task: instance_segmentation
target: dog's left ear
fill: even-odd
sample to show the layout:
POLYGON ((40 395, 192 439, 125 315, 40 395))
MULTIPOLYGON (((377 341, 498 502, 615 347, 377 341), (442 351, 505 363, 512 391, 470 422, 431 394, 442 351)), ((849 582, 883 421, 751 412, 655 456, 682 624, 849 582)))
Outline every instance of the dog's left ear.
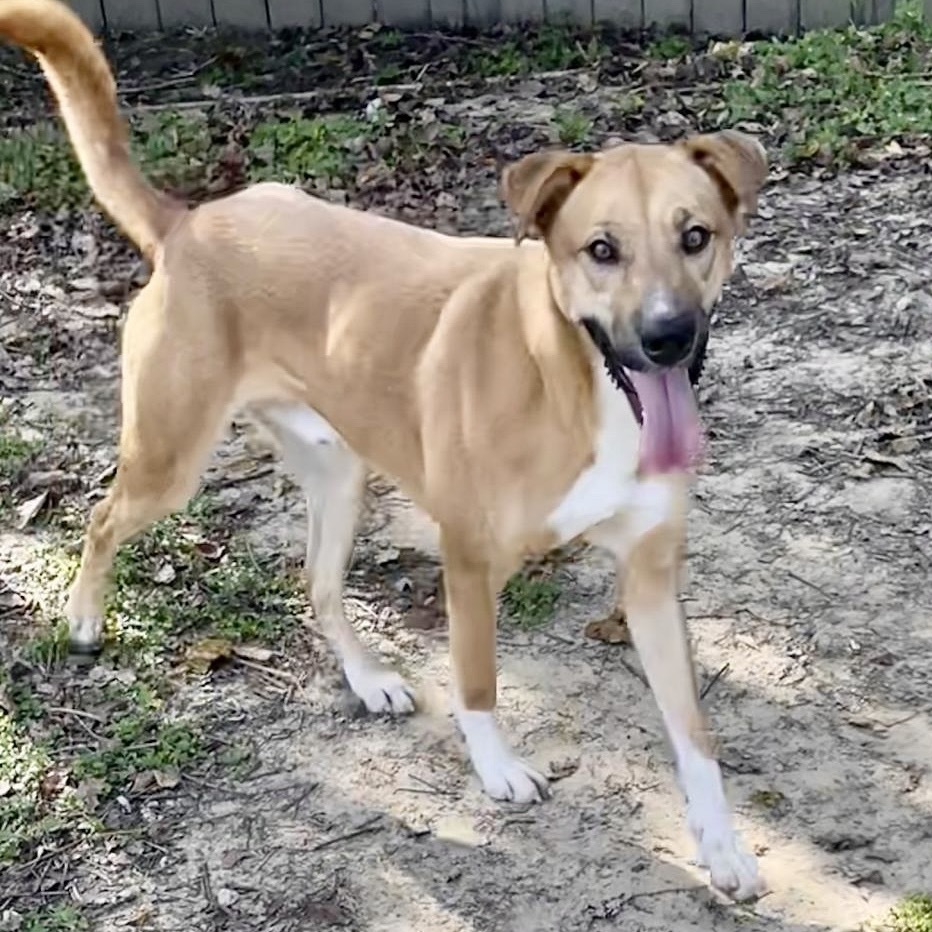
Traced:
POLYGON ((519 244, 530 232, 537 232, 545 236, 560 208, 576 185, 591 169, 595 157, 590 154, 582 154, 559 150, 531 154, 505 168, 501 182, 501 191, 503 199, 517 218, 518 224, 514 240, 519 244))
POLYGON ((756 213, 758 194, 767 177, 768 169, 766 152, 760 142, 751 136, 735 130, 725 130, 717 133, 700 135, 688 138, 681 143, 694 160, 710 174, 719 186, 730 210, 740 216, 756 213))

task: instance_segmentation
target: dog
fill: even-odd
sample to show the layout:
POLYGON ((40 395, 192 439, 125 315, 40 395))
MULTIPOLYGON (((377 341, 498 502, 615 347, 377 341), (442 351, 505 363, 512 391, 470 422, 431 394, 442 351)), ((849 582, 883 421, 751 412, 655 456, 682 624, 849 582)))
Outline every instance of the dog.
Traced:
POLYGON ((191 209, 151 187, 133 163, 109 64, 80 20, 58 0, 2 0, 0 35, 34 53, 46 76, 96 200, 149 260, 153 273, 129 308, 122 339, 121 428, 117 473, 107 495, 92 511, 67 607, 72 651, 94 654, 101 644, 106 584, 115 552, 123 542, 187 502, 232 413, 249 410, 276 434, 285 464, 306 492, 308 507, 307 571, 313 615, 339 659, 350 687, 372 713, 412 713, 413 689, 366 648, 344 615, 343 584, 367 470, 387 475, 439 525, 449 629, 455 717, 481 784, 492 798, 528 803, 547 796, 547 779, 515 754, 496 722, 496 594, 525 557, 581 538, 608 550, 618 562, 618 597, 671 740, 690 825, 713 885, 736 899, 754 898, 765 889, 756 861, 737 836, 698 699, 689 643, 677 596, 691 474, 703 442, 688 369, 707 336, 709 314, 733 268, 733 245, 767 177, 767 159, 759 142, 734 130, 694 136, 672 144, 625 145, 594 153, 547 151, 528 155, 504 169, 500 190, 517 223, 515 238, 453 237, 313 198, 291 187, 266 182, 191 209))

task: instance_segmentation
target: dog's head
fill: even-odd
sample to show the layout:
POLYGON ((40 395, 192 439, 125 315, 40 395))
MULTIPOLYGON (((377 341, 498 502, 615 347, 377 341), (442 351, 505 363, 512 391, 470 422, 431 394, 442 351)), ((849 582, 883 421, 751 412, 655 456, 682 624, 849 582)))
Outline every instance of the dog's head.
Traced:
MULTIPOLYGON (((684 371, 706 339, 709 313, 732 269, 734 236, 742 229, 745 216, 755 211, 758 192, 766 179, 767 163, 763 147, 753 138, 733 130, 692 137, 672 145, 625 145, 593 155, 559 151, 533 154, 506 168, 502 181, 503 196, 517 218, 517 241, 532 233, 544 238, 551 262, 551 283, 557 305, 568 318, 585 329, 602 354, 617 384, 627 392, 638 418, 648 401, 654 408, 654 437, 665 418, 670 431, 687 401, 675 402, 689 387, 684 371)), ((670 468, 678 468, 689 457, 666 438, 662 445, 670 468)))
POLYGON ((602 330, 625 367, 636 371, 687 365, 701 340, 709 312, 732 268, 733 237, 741 229, 744 215, 755 211, 757 194, 767 174, 764 150, 754 138, 732 131, 692 137, 675 145, 625 145, 593 155, 562 151, 535 153, 506 168, 502 181, 503 195, 517 219, 517 240, 536 233, 545 239, 556 276, 557 304, 572 321, 602 330))

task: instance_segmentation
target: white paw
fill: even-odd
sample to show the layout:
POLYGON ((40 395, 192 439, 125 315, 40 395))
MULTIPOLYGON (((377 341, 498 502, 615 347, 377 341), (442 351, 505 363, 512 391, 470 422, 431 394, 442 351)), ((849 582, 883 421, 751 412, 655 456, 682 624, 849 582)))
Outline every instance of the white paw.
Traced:
POLYGON ((403 677, 395 671, 372 660, 357 663, 345 662, 344 671, 351 690, 361 699, 370 713, 410 714, 415 711, 414 692, 403 677))
POLYGON ((500 734, 492 712, 461 710, 457 713, 457 719, 467 744, 471 760, 486 793, 494 799, 520 803, 541 802, 549 796, 548 779, 513 754, 500 734))
POLYGON ((477 765, 476 769, 485 791, 490 797, 499 800, 520 803, 531 803, 540 802, 549 797, 548 779, 516 756, 508 755, 481 769, 477 765))
POLYGON ((698 863, 709 869, 711 882, 714 887, 737 901, 754 899, 763 895, 767 889, 766 884, 759 871, 756 857, 745 849, 739 837, 734 831, 729 830, 723 833, 705 832, 699 842, 698 863))

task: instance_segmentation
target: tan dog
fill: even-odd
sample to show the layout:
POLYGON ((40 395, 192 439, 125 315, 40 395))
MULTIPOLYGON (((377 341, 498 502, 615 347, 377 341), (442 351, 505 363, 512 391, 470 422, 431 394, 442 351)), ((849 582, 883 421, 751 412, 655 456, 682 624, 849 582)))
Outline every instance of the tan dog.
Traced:
POLYGON ((80 570, 67 607, 74 650, 92 652, 101 644, 105 582, 119 544, 185 503, 232 412, 247 406, 277 433, 286 463, 308 493, 309 521, 307 560, 313 609, 355 692, 372 712, 412 712, 412 689, 363 645, 344 616, 342 588, 367 467, 389 475, 440 524, 457 720, 484 788, 495 798, 527 802, 546 795, 547 779, 515 756, 496 724, 496 592, 526 554, 582 537, 608 548, 619 560, 621 603, 672 741, 691 825, 715 886, 743 899, 763 890, 756 863, 736 837, 699 706, 686 633, 677 594, 690 466, 699 449, 699 424, 686 369, 707 327, 707 315, 732 268, 732 241, 767 174, 760 144, 735 132, 696 137, 674 146, 624 146, 595 155, 553 152, 527 156, 505 172, 502 191, 519 224, 518 241, 449 237, 317 200, 289 187, 265 183, 191 211, 151 189, 132 164, 109 67, 85 27, 57 0, 2 0, 0 34, 35 52, 55 93, 85 173, 99 201, 149 258, 155 271, 128 311, 123 343, 122 425, 118 471, 108 495, 92 512, 80 570), (530 231, 544 242, 521 242, 530 231))

